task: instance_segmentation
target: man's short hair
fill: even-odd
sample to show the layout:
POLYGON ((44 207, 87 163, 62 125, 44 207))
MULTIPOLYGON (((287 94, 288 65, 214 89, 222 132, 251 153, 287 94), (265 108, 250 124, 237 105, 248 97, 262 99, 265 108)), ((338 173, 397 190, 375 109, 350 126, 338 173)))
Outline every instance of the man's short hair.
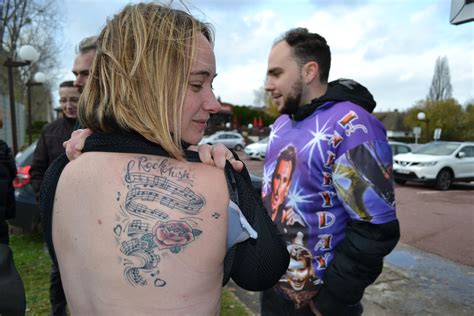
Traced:
POLYGON ((322 83, 327 83, 328 81, 331 62, 331 55, 330 48, 324 37, 316 33, 311 33, 305 28, 295 28, 284 33, 282 37, 277 40, 275 44, 284 41, 291 47, 293 55, 300 66, 302 66, 311 61, 315 61, 319 66, 319 78, 322 83))
POLYGON ((82 39, 79 44, 76 50, 76 53, 79 54, 79 53, 83 54, 91 50, 96 50, 97 48, 97 40, 98 36, 96 35, 92 36, 90 36, 82 39))
POLYGON ((74 85, 74 81, 64 81, 60 83, 59 88, 68 87, 75 87, 74 85))

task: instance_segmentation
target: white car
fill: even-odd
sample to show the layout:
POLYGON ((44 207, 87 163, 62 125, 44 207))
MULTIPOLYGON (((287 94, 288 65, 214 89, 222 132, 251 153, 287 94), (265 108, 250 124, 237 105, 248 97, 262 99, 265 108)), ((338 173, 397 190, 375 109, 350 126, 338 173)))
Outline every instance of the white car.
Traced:
POLYGON ((426 144, 409 153, 403 154, 399 154, 394 157, 393 172, 395 182, 402 185, 408 181, 421 182, 430 184, 434 184, 437 189, 442 190, 448 190, 453 181, 460 181, 465 182, 474 181, 474 142, 454 142, 439 141, 426 144))
POLYGON ((400 142, 393 141, 389 141, 389 145, 390 145, 392 151, 392 155, 394 156, 398 154, 407 153, 412 151, 412 148, 407 144, 400 142))
POLYGON ((266 137, 257 142, 250 144, 246 146, 244 151, 247 156, 251 159, 264 160, 265 158, 269 138, 267 137, 266 137))
POLYGON ((219 143, 223 144, 227 147, 234 150, 239 151, 244 148, 246 144, 245 140, 241 134, 234 132, 220 131, 209 136, 205 136, 200 142, 199 144, 207 144, 211 145, 219 143))

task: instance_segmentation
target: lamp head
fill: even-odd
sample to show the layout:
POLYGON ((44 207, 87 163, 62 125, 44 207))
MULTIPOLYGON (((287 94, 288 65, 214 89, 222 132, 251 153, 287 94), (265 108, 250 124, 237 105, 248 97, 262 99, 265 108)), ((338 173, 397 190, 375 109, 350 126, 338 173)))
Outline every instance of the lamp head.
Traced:
POLYGON ((419 112, 417 115, 417 119, 423 121, 426 119, 426 114, 423 112, 419 112))
POLYGON ((45 74, 41 72, 37 72, 34 76, 33 79, 35 82, 40 83, 44 83, 46 80, 46 76, 45 74))
POLYGON ((31 62, 36 62, 39 58, 40 54, 33 46, 29 45, 25 45, 21 47, 19 51, 19 57, 23 60, 31 62))

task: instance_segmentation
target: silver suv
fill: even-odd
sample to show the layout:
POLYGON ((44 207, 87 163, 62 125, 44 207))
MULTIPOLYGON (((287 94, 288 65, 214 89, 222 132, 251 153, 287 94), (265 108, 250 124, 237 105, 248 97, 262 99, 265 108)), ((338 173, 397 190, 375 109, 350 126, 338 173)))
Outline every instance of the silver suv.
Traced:
POLYGON ((442 190, 448 190, 453 181, 460 181, 465 182, 474 181, 474 142, 455 142, 440 141, 428 143, 422 146, 409 153, 396 155, 394 159, 393 171, 395 183, 403 184, 409 181, 428 183, 434 184, 437 189, 442 190))
POLYGON ((212 144, 222 143, 227 147, 234 150, 239 151, 244 148, 246 144, 245 140, 241 134, 234 132, 220 131, 208 136, 203 138, 199 144, 207 144, 214 145, 212 144))

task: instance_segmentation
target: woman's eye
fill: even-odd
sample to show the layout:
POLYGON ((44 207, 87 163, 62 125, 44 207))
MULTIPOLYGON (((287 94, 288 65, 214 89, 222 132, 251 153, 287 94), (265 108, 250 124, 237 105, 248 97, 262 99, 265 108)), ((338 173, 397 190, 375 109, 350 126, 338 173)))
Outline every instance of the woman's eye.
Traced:
POLYGON ((191 87, 193 91, 199 91, 203 88, 202 84, 190 84, 191 87))

